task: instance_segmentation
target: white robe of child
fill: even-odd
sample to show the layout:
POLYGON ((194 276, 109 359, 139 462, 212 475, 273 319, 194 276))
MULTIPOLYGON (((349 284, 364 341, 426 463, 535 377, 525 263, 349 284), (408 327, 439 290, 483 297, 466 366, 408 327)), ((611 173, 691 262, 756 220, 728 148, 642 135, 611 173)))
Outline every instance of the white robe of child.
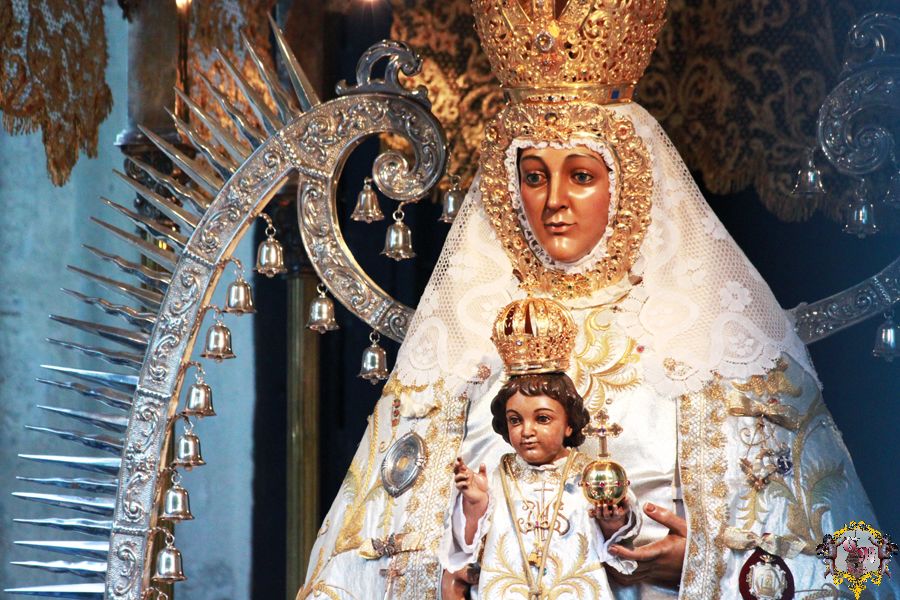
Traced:
MULTIPOLYGON (((515 528, 519 529, 526 555, 541 549, 550 530, 556 502, 567 456, 547 465, 532 466, 515 454, 506 454, 490 476, 488 509, 480 520, 471 545, 465 542, 466 519, 463 513, 461 494, 457 497, 451 519, 451 530, 444 538, 443 567, 452 572, 479 561, 481 569, 479 583, 472 588, 472 600, 529 599, 529 583, 515 528), (511 505, 515 515, 510 515, 499 470, 506 469, 511 505)), ((606 541, 596 520, 588 514, 592 506, 583 494, 580 474, 591 458, 579 453, 572 462, 562 495, 558 515, 552 529, 541 585, 541 598, 552 597, 559 600, 613 600, 605 570, 606 565, 628 574, 636 568, 635 562, 618 558, 608 552, 609 546, 638 535, 641 520, 640 511, 631 510, 626 524, 606 541)), ((538 576, 538 566, 528 565, 534 582, 538 576)), ((631 506, 637 506, 632 493, 629 498, 631 506)))

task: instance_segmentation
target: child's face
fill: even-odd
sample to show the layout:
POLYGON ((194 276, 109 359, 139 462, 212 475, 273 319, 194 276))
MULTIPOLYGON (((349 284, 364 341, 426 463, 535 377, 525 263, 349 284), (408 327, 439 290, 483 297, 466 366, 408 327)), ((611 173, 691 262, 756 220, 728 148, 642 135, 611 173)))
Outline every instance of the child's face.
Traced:
POLYGON ((510 442, 517 454, 530 464, 539 465, 550 463, 566 455, 568 451, 563 444, 565 438, 572 434, 564 407, 556 400, 544 395, 534 396, 526 396, 518 392, 508 399, 506 406, 506 420, 510 442))

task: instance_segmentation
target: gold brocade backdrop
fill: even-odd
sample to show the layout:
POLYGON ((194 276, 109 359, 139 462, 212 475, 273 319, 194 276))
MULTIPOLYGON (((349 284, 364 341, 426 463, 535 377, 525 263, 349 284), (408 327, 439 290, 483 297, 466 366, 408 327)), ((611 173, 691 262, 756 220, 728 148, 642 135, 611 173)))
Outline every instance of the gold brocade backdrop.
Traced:
POLYGON ((3 128, 12 135, 41 131, 46 153, 46 165, 52 182, 58 186, 66 183, 81 151, 92 157, 97 156, 98 128, 112 108, 112 95, 105 82, 107 51, 101 0, 0 0, 0 109, 3 113, 3 128))
MULTIPOLYGON (((638 101, 658 118, 691 169, 711 193, 726 194, 753 187, 766 207, 782 221, 806 220, 818 209, 837 220, 847 199, 840 192, 816 201, 798 200, 789 196, 807 149, 815 143, 815 124, 820 104, 837 81, 848 27, 860 16, 878 5, 872 0, 696 0, 671 0, 659 45, 637 92, 638 101)), ((419 51, 424 60, 423 73, 413 81, 427 86, 436 114, 446 128, 452 151, 450 169, 469 181, 475 172, 484 123, 501 109, 504 101, 474 32, 469 0, 391 0, 394 12, 392 37, 407 42, 419 51)))

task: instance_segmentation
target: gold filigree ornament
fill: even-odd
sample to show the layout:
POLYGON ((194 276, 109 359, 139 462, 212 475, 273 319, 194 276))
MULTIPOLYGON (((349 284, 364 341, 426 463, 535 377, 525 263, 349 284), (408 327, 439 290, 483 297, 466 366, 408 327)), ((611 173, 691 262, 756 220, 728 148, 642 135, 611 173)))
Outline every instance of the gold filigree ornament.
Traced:
POLYGON ((621 281, 638 258, 641 245, 650 222, 651 202, 653 190, 652 163, 647 149, 630 119, 595 103, 581 102, 555 105, 530 103, 509 105, 488 125, 482 148, 482 176, 480 186, 486 213, 506 252, 523 289, 529 293, 543 293, 565 299, 587 296, 598 290, 621 281), (607 252, 591 269, 578 273, 569 273, 546 266, 529 246, 519 218, 511 218, 510 212, 515 210, 509 183, 513 174, 508 172, 505 162, 508 150, 515 139, 537 144, 545 142, 570 144, 580 137, 603 145, 608 149, 613 162, 612 169, 616 174, 614 196, 618 203, 612 223, 613 231, 607 243, 607 252))
POLYGON ((576 100, 588 100, 602 104, 629 100, 636 84, 646 69, 657 43, 657 35, 665 21, 667 0, 569 0, 558 16, 555 0, 530 0, 530 9, 520 0, 473 0, 473 9, 477 30, 494 72, 513 101, 562 102, 576 100))

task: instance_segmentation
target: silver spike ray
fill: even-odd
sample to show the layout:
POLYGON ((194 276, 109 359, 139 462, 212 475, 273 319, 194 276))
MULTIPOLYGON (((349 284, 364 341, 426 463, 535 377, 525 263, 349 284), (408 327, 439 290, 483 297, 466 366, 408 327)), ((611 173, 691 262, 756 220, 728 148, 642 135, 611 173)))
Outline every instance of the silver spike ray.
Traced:
POLYGON ((97 307, 107 314, 120 317, 130 324, 137 326, 146 331, 150 331, 156 320, 156 313, 148 311, 141 311, 129 306, 112 303, 103 298, 88 296, 77 291, 65 288, 60 288, 64 293, 68 294, 85 303, 97 307))
POLYGON ((270 110, 265 101, 253 88, 246 80, 243 75, 225 55, 216 48, 215 56, 225 67, 232 79, 237 85, 246 99, 250 107, 268 134, 273 135, 284 126, 280 119, 270 110))
POLYGON ((143 332, 99 324, 70 318, 57 315, 50 315, 50 319, 55 321, 72 327, 124 345, 144 351, 149 342, 149 335, 143 332))
POLYGON ((89 434, 81 432, 64 430, 47 427, 26 425, 27 430, 53 435, 62 439, 80 443, 88 447, 99 450, 119 456, 124 448, 124 443, 123 438, 89 434))
POLYGON ((210 143, 207 140, 203 139, 197 129, 186 123, 179 118, 170 110, 166 108, 166 112, 170 115, 179 133, 190 141, 191 145, 201 154, 207 163, 211 167, 213 172, 217 173, 223 181, 227 181, 239 165, 234 162, 230 157, 220 152, 210 143))
POLYGON ((76 410, 42 405, 36 405, 39 409, 93 425, 106 430, 118 433, 123 433, 127 428, 128 416, 109 415, 111 414, 76 410))
POLYGON ((137 248, 139 252, 165 268, 171 272, 175 270, 175 266, 177 263, 178 257, 174 252, 162 249, 155 245, 148 242, 133 234, 127 232, 95 217, 90 217, 91 220, 121 239, 129 243, 137 248))
POLYGON ((51 598, 62 598, 72 600, 100 600, 103 596, 105 587, 104 583, 94 583, 86 584, 82 583, 80 584, 68 584, 5 589, 4 592, 17 595, 42 597, 51 598))
POLYGON ((130 220, 139 228, 147 232, 154 240, 175 246, 178 250, 182 250, 187 243, 188 238, 182 234, 176 231, 170 226, 164 223, 140 215, 102 196, 99 198, 103 203, 112 208, 130 220))
POLYGON ((188 211, 155 192, 138 181, 116 170, 112 172, 126 183, 143 198, 181 227, 185 229, 190 233, 196 228, 199 222, 199 218, 188 211))
POLYGON ((112 388, 103 386, 97 387, 91 387, 77 382, 69 381, 58 381, 42 378, 35 378, 38 382, 67 390, 71 390, 104 403, 109 407, 125 410, 129 410, 132 405, 132 396, 112 388))
POLYGON ((82 246, 98 257, 105 261, 112 263, 123 272, 136 277, 145 285, 164 293, 167 289, 171 282, 170 273, 148 268, 142 265, 127 260, 119 256, 104 251, 92 246, 86 244, 82 246))
POLYGON ((99 283, 104 287, 130 298, 136 299, 143 304, 158 310, 163 300, 163 296, 160 292, 130 285, 111 278, 96 274, 69 264, 68 269, 86 278, 99 283))
POLYGON ((248 158, 251 152, 249 147, 221 126, 218 121, 210 116, 204 111, 185 94, 179 89, 175 87, 175 92, 210 132, 213 137, 228 153, 236 163, 241 164, 248 158))
POLYGON ((115 502, 114 498, 97 497, 85 497, 69 495, 28 493, 24 492, 12 492, 13 496, 21 499, 36 502, 98 515, 109 516, 113 514, 115 507, 115 502))
POLYGON ((24 547, 93 559, 106 560, 109 552, 109 542, 99 541, 14 541, 14 544, 24 547))
MULTIPOLYGON (((163 186, 183 204, 192 207, 197 214, 202 215, 211 203, 212 200, 199 189, 194 190, 187 187, 172 177, 160 172, 144 162, 130 155, 127 159, 142 170, 158 184, 163 186)), ((130 184, 134 183, 155 194, 135 179, 127 176, 130 184)), ((122 176, 118 171, 114 170, 116 174, 122 176)))
POLYGON ((72 532, 108 538, 111 533, 113 524, 111 520, 100 520, 80 518, 54 518, 22 519, 12 519, 17 523, 55 529, 72 532))
POLYGON ((111 385, 129 392, 133 393, 137 386, 138 382, 138 377, 134 375, 130 375, 106 372, 43 364, 40 367, 56 372, 73 376, 83 380, 104 385, 111 385))
POLYGON ((143 360, 143 354, 139 354, 119 351, 87 345, 69 341, 60 340, 52 338, 46 338, 49 343, 80 352, 89 357, 96 358, 115 365, 131 369, 135 371, 139 371, 143 360))
POLYGON ((138 126, 142 132, 188 176, 209 194, 215 196, 224 183, 215 175, 200 163, 192 159, 148 129, 142 126, 138 126))
POLYGON ((267 136, 256 128, 246 119, 245 115, 230 103, 209 80, 206 76, 201 73, 199 75, 210 94, 216 101, 219 105, 222 111, 227 114, 240 134, 250 145, 254 150, 261 145, 267 136))
POLYGON ((41 478, 17 476, 17 480, 35 484, 105 494, 115 494, 118 488, 118 481, 113 478, 106 479, 86 478, 63 478, 57 477, 45 478, 41 478))
POLYGON ((311 83, 290 48, 280 29, 272 16, 268 15, 270 24, 279 53, 283 61, 296 95, 300 103, 301 110, 305 112, 321 103, 311 83))
POLYGON ((105 579, 107 564, 106 562, 90 561, 80 561, 76 562, 64 561, 11 561, 10 564, 22 567, 31 568, 36 568, 55 573, 66 573, 85 578, 96 579, 105 579))
POLYGON ((302 113, 293 106, 290 97, 283 91, 281 86, 278 82, 277 77, 260 58, 255 49, 246 36, 242 32, 241 36, 243 45, 252 61, 259 75, 270 95, 274 100, 279 111, 280 118, 283 123, 287 123, 302 113))

